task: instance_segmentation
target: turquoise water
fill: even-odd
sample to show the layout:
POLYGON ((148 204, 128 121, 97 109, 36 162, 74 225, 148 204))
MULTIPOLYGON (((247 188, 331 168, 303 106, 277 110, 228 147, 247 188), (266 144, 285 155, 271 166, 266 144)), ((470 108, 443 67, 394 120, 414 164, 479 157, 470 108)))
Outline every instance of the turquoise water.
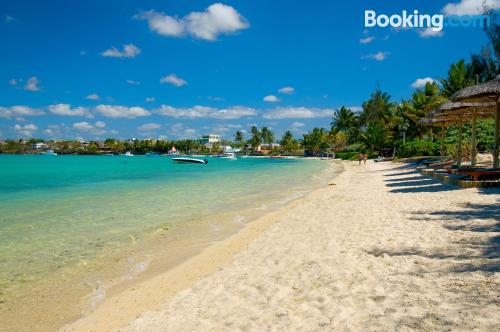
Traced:
POLYGON ((317 175, 326 169, 327 163, 322 161, 249 158, 230 160, 211 158, 207 165, 184 165, 174 164, 169 157, 79 156, 0 155, 0 293, 39 279, 58 270, 86 260, 96 259, 101 252, 110 248, 117 249, 130 243, 130 239, 139 239, 163 226, 198 220, 223 213, 232 215, 237 221, 244 217, 237 214, 240 210, 257 209, 264 210, 276 202, 283 202, 318 185, 322 180, 317 175))

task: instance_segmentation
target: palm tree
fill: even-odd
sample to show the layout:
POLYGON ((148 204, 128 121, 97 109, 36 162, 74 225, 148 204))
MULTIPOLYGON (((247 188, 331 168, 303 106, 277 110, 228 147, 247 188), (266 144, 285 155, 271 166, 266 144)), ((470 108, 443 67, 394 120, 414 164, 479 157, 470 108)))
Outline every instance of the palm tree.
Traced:
POLYGON ((363 103, 363 111, 360 116, 360 119, 363 124, 368 126, 373 123, 385 121, 389 115, 390 117, 390 112, 393 105, 390 100, 390 95, 378 89, 371 95, 370 99, 363 103))
POLYGON ((236 143, 241 144, 244 142, 244 137, 243 133, 239 130, 235 132, 234 138, 236 143))
POLYGON ((367 128, 367 130, 361 133, 360 137, 361 141, 365 146, 368 149, 372 152, 376 151, 380 151, 392 138, 392 136, 388 130, 383 125, 378 123, 374 123, 367 128))
POLYGON ((304 147, 305 150, 308 151, 314 155, 318 155, 321 152, 329 148, 330 144, 329 143, 329 135, 327 131, 323 128, 317 128, 317 127, 308 133, 303 135, 304 147))
POLYGON ((335 129, 335 131, 339 131, 345 133, 348 137, 358 128, 357 122, 357 118, 356 114, 346 107, 342 106, 341 108, 335 111, 331 124, 332 128, 332 133, 335 129))
POLYGON ((259 129, 256 126, 252 126, 250 131, 251 133, 251 138, 249 141, 253 150, 255 150, 257 149, 261 142, 261 133, 259 129))
POLYGON ((468 67, 463 59, 455 63, 450 65, 447 78, 440 80, 442 87, 442 94, 448 98, 458 91, 466 87, 475 84, 474 80, 469 77, 469 71, 468 67))
POLYGON ((263 142, 269 144, 273 143, 274 139, 274 133, 266 127, 263 127, 261 130, 261 138, 263 142))
POLYGON ((289 152, 293 151, 297 149, 297 143, 292 134, 291 131, 287 130, 283 135, 281 140, 280 143, 281 146, 284 152, 289 152))

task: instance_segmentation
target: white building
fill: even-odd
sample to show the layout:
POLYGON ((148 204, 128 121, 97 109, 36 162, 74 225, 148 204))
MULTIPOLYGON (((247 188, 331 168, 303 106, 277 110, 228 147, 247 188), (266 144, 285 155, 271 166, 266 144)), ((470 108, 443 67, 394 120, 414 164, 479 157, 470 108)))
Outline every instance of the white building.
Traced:
POLYGON ((41 150, 45 150, 49 148, 49 147, 46 143, 40 142, 36 143, 33 143, 32 145, 32 149, 41 150))
POLYGON ((213 145, 221 142, 220 135, 210 134, 208 135, 204 135, 200 138, 198 139, 199 143, 204 145, 209 148, 211 148, 213 145))

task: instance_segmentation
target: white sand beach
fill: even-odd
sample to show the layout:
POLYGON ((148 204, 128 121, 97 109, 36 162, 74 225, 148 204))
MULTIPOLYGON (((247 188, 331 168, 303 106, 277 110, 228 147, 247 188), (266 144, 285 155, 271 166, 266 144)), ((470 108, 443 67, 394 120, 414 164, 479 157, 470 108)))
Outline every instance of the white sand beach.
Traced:
POLYGON ((500 189, 459 189, 422 176, 404 164, 369 163, 365 166, 345 162, 345 171, 332 181, 336 184, 317 190, 307 197, 250 224, 237 234, 212 246, 188 261, 131 289, 107 298, 93 313, 63 328, 67 331, 226 331, 343 330, 347 331, 376 330, 500 330, 500 260, 499 249, 500 189))

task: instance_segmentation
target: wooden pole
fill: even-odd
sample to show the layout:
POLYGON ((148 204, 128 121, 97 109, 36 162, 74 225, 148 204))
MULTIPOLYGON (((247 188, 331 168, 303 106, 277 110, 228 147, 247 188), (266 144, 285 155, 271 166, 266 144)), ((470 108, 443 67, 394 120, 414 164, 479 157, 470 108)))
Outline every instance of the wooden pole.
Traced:
POLYGON ((477 126, 477 115, 475 110, 473 110, 472 124, 471 143, 472 147, 471 148, 471 166, 475 166, 476 165, 477 147, 477 140, 476 136, 477 126))
POLYGON ((497 98, 497 107, 495 121, 495 129, 493 159, 493 164, 494 168, 499 168, 499 155, 500 135, 500 94, 497 98))
POLYGON ((441 142, 440 153, 441 157, 440 161, 442 162, 444 161, 445 151, 445 145, 444 147, 445 140, 446 126, 444 125, 442 125, 441 132, 441 142))
POLYGON ((463 124, 461 120, 460 119, 459 126, 458 136, 457 147, 457 160, 456 165, 459 166, 461 165, 462 157, 462 140, 463 128, 463 124))

